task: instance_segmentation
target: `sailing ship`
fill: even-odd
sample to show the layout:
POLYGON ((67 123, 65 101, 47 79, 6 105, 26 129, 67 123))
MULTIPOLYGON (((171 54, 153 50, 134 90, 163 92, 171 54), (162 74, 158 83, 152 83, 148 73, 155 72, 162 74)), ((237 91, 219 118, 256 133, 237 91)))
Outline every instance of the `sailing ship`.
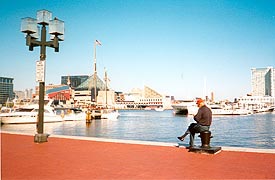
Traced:
POLYGON ((96 47, 97 45, 101 45, 101 42, 97 40, 95 40, 94 45, 94 71, 93 75, 94 79, 94 99, 92 99, 93 101, 93 108, 90 110, 93 112, 97 111, 100 115, 97 116, 97 118, 102 119, 117 119, 119 115, 118 110, 116 110, 110 105, 108 105, 108 82, 109 80, 107 76, 107 72, 105 68, 104 67, 105 92, 105 105, 101 106, 100 107, 97 101, 97 77, 96 58, 96 47))

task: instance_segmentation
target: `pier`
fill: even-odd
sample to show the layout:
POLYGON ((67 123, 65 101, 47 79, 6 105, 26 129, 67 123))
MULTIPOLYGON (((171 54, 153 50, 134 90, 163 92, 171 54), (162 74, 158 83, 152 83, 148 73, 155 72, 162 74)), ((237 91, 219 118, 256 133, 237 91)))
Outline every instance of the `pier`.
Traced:
POLYGON ((1 175, 3 180, 14 179, 41 179, 45 180, 50 179, 75 179, 174 179, 275 179, 275 150, 267 150, 229 148, 223 147, 220 153, 213 155, 190 153, 186 148, 176 148, 170 143, 165 143, 117 140, 98 138, 63 136, 54 135, 49 137, 47 143, 37 144, 33 142, 33 136, 26 134, 22 135, 18 134, 12 134, 5 132, 1 132, 1 137, 2 153, 1 157, 2 165, 2 173, 1 175))

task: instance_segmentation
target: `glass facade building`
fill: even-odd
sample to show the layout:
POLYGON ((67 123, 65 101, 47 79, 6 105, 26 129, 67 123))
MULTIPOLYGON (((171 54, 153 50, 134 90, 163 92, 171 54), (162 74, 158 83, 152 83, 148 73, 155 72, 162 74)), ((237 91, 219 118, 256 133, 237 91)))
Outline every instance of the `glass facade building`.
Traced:
MULTIPOLYGON (((105 83, 97 76, 94 75, 90 76, 87 80, 82 83, 77 87, 76 86, 75 91, 90 91, 90 93, 91 101, 95 101, 96 98, 95 97, 95 93, 96 95, 96 96, 98 95, 98 91, 102 91, 105 90, 105 83), (94 84, 95 86, 95 79, 96 81, 96 90, 95 89, 94 84), (97 93, 94 92, 97 91, 95 92, 97 93)), ((77 97, 77 94, 76 95, 77 97)))
POLYGON ((13 85, 13 78, 1 77, 0 78, 0 104, 5 104, 8 99, 12 99, 14 98, 13 85))
POLYGON ((266 68, 253 68, 251 69, 252 73, 252 80, 251 78, 252 86, 252 95, 255 96, 275 96, 275 77, 274 72, 275 74, 275 69, 272 67, 268 67, 266 68))
POLYGON ((81 75, 77 76, 61 76, 61 84, 69 85, 67 84, 69 83, 72 88, 76 88, 77 87, 88 79, 90 77, 87 75, 81 75))

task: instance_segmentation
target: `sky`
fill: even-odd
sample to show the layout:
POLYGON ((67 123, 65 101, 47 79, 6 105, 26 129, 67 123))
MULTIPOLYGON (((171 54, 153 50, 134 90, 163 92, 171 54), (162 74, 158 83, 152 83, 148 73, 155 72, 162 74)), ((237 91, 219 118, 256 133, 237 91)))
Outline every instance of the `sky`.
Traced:
POLYGON ((35 62, 39 60, 40 48, 35 46, 34 51, 30 51, 26 45, 25 34, 20 31, 21 19, 25 17, 31 17, 36 18, 36 11, 43 9, 51 11, 53 16, 65 21, 65 40, 60 43, 59 53, 55 52, 53 48, 47 48, 46 59, 46 84, 61 84, 61 76, 86 75, 93 75, 94 47, 95 40, 99 40, 103 44, 96 47, 97 61, 97 74, 103 79, 105 67, 107 69, 111 90, 127 92, 134 88, 142 89, 147 86, 162 94, 174 96, 178 99, 188 99, 196 97, 203 97, 213 92, 215 99, 232 99, 243 96, 251 92, 251 68, 275 67, 275 0, 269 0, 120 0, 27 0, 0 0, 0 31, 1 37, 0 76, 14 78, 14 90, 24 90, 28 88, 33 88, 39 84, 35 80, 35 62))

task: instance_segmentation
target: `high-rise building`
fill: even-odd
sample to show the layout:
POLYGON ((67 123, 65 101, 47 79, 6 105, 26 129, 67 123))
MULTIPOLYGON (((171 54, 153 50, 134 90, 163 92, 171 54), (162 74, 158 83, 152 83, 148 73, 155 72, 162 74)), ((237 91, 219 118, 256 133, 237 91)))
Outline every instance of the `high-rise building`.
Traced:
POLYGON ((32 99, 33 93, 33 89, 25 89, 25 99, 32 99))
POLYGON ((4 77, 0 77, 0 104, 5 104, 8 99, 12 99, 14 98, 13 85, 13 78, 4 77))
POLYGON ((251 84, 252 82, 252 95, 255 96, 270 96, 275 97, 275 69, 272 67, 269 67, 265 68, 253 68, 251 69, 252 75, 251 84))

